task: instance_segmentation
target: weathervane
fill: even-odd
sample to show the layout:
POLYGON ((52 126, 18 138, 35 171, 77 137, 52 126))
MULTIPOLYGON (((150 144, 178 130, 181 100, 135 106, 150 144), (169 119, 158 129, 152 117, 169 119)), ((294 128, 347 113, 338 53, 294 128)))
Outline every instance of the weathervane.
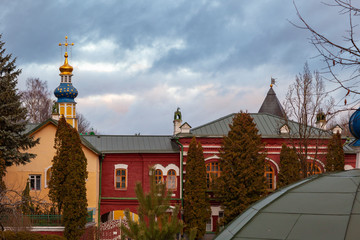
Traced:
POLYGON ((272 77, 271 78, 271 82, 270 87, 274 87, 272 86, 275 85, 276 79, 272 77))

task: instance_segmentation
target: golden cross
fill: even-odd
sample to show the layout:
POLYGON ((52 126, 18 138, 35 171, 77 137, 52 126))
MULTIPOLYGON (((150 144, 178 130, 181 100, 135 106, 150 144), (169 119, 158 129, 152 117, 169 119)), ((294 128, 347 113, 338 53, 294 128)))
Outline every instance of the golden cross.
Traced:
POLYGON ((67 39, 69 38, 66 36, 65 37, 65 43, 59 43, 59 46, 65 46, 65 52, 67 52, 67 48, 70 44, 70 46, 74 46, 74 43, 69 44, 67 39))

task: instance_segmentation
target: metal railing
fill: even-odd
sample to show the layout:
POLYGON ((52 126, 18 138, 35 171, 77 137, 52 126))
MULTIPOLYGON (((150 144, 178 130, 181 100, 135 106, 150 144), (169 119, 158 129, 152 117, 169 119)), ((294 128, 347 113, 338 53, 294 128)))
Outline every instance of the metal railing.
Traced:
MULTIPOLYGON (((60 215, 25 215, 23 216, 29 219, 32 226, 62 226, 62 216, 60 215)), ((93 215, 93 211, 89 211, 87 217, 87 223, 95 221, 94 220, 93 215)))

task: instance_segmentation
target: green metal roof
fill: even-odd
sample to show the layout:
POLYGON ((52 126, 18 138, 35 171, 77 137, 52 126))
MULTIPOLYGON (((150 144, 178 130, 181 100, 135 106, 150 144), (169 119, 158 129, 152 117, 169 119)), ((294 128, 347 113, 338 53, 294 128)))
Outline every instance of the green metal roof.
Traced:
MULTIPOLYGON (((286 122, 285 119, 277 116, 266 113, 250 113, 250 115, 253 119, 260 134, 265 138, 286 138, 289 136, 286 134, 281 134, 280 129, 286 122)), ((223 136, 227 135, 230 129, 229 126, 232 122, 235 112, 226 116, 198 127, 191 129, 191 133, 197 136, 223 136)), ((320 137, 327 137, 331 136, 331 133, 315 127, 311 127, 313 132, 313 136, 317 138, 320 137)), ((290 134, 292 135, 296 134, 297 129, 299 129, 299 123, 289 120, 288 123, 290 130, 290 134)))
POLYGON ((285 239, 317 239, 315 240, 359 239, 360 233, 360 189, 360 170, 356 169, 337 173, 316 175, 279 190, 254 204, 229 224, 215 239, 221 240, 234 239, 240 240, 251 239, 271 239, 276 240, 285 239))
POLYGON ((103 153, 167 153, 178 153, 179 149, 178 145, 171 140, 172 136, 166 136, 154 135, 150 136, 142 135, 83 135, 82 137, 88 141, 92 145, 97 149, 103 153))
POLYGON ((28 123, 30 124, 26 124, 25 134, 26 133, 27 133, 31 132, 41 124, 38 123, 28 123))

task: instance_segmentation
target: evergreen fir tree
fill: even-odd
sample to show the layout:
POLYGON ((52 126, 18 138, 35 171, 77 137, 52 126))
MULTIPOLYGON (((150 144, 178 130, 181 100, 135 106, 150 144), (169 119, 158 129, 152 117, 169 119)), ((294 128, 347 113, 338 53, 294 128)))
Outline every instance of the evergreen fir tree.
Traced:
POLYGON ((328 146, 328 150, 326 158, 326 171, 328 172, 339 171, 343 171, 344 169, 344 152, 340 133, 335 133, 337 134, 333 134, 332 138, 329 141, 328 146))
POLYGON ((1 41, 1 34, 0 37, 0 186, 3 191, 5 186, 2 179, 6 172, 6 168, 14 164, 25 164, 36 156, 25 151, 37 144, 39 140, 34 140, 33 137, 29 137, 25 132, 27 122, 25 121, 26 115, 26 109, 21 106, 20 97, 16 87, 17 83, 17 78, 21 72, 21 70, 17 69, 15 63, 16 59, 12 59, 12 54, 5 54, 4 42, 1 41))
POLYGON ((62 117, 58 122, 57 131, 56 131, 54 148, 56 149, 56 153, 52 161, 52 165, 50 178, 49 185, 49 197, 53 203, 55 203, 58 209, 58 213, 60 214, 62 213, 62 209, 64 198, 66 192, 66 188, 64 188, 65 181, 68 174, 67 168, 68 160, 71 156, 71 152, 69 150, 71 146, 71 142, 69 141, 69 137, 71 127, 67 124, 65 119, 62 117))
POLYGON ((29 215, 33 213, 34 211, 34 205, 31 198, 30 193, 29 181, 28 180, 26 186, 22 194, 22 203, 21 207, 22 209, 22 213, 25 215, 29 215))
POLYGON ((87 216, 86 181, 85 181, 88 175, 87 170, 87 161, 82 149, 80 137, 77 131, 68 124, 63 117, 59 121, 55 139, 56 156, 54 156, 51 177, 49 185, 50 190, 49 195, 50 199, 57 204, 59 210, 63 216, 63 223, 65 227, 64 236, 68 239, 78 239, 82 236, 86 222, 87 216))
POLYGON ((220 157, 219 164, 222 171, 220 176, 215 181, 215 190, 216 195, 219 200, 224 211, 224 217, 220 224, 227 224, 246 209, 250 205, 258 200, 266 194, 266 184, 264 174, 265 159, 264 148, 261 138, 251 117, 248 113, 240 112, 234 116, 232 124, 229 125, 230 129, 228 136, 224 136, 222 147, 220 151, 220 157))
POLYGON ((176 234, 182 230, 183 226, 182 221, 178 219, 179 205, 172 209, 170 207, 171 192, 167 191, 165 184, 162 183, 156 184, 155 179, 155 171, 151 168, 150 181, 150 189, 149 193, 144 193, 141 183, 137 183, 135 191, 139 204, 138 212, 139 218, 139 222, 132 220, 129 210, 124 211, 127 220, 128 226, 122 224, 121 229, 123 237, 125 240, 125 236, 132 239, 141 240, 164 240, 175 239, 176 234), (170 216, 168 210, 172 210, 170 216))
POLYGON ((282 187, 288 185, 297 181, 301 179, 301 177, 300 173, 301 169, 300 162, 296 153, 293 149, 290 148, 284 143, 281 150, 280 155, 280 170, 278 176, 277 188, 278 187, 282 187))
POLYGON ((197 229, 197 238, 200 239, 202 238, 206 231, 206 222, 211 216, 211 212, 209 200, 206 192, 207 188, 206 183, 206 171, 205 164, 202 147, 200 142, 197 143, 196 139, 194 136, 189 146, 188 155, 187 153, 186 170, 185 185, 184 194, 184 219, 186 226, 186 230, 189 235, 190 230, 194 228, 197 229))

